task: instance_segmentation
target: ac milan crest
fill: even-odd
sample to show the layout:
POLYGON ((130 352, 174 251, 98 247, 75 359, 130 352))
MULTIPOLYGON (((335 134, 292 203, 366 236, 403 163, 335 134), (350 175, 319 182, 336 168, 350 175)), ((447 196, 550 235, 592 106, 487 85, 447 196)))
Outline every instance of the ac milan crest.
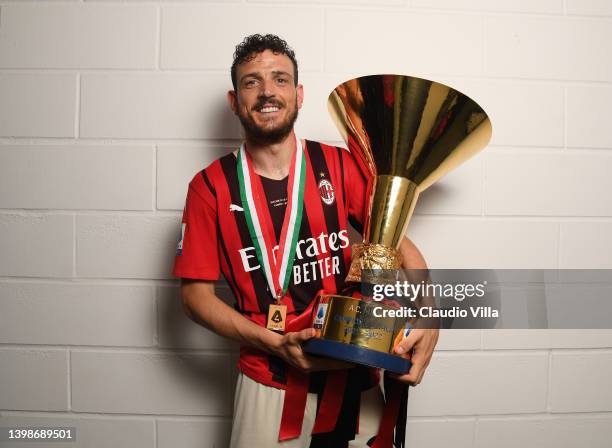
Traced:
POLYGON ((330 205, 334 202, 335 196, 333 187, 331 183, 326 179, 321 179, 318 185, 319 192, 322 200, 325 204, 330 205))

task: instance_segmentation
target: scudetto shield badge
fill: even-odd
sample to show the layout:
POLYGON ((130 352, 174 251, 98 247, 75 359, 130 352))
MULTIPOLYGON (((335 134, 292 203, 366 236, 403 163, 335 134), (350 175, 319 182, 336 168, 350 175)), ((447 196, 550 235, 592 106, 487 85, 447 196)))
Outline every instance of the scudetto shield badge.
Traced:
POLYGON ((330 205, 334 202, 335 198, 334 190, 332 184, 326 179, 321 179, 318 185, 319 192, 322 200, 325 204, 330 205))

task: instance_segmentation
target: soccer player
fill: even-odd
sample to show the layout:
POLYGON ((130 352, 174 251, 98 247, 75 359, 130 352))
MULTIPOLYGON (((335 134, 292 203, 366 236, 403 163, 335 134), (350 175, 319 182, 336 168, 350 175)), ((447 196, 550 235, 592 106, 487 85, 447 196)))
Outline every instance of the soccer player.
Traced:
MULTIPOLYGON (((239 375, 236 387, 231 447, 331 447, 366 446, 377 434, 383 403, 376 370, 329 359, 310 357, 302 351, 301 345, 315 334, 307 319, 318 291, 341 292, 350 262, 349 221, 359 230, 364 219, 366 182, 349 151, 296 137, 293 127, 304 98, 303 86, 298 83, 298 67, 294 52, 278 36, 254 34, 236 46, 231 72, 233 88, 227 95, 229 105, 244 127, 245 140, 240 148, 214 162, 195 176, 189 185, 173 273, 181 279, 181 294, 186 312, 190 318, 217 333, 240 343, 239 375), (235 297, 235 306, 231 308, 215 295, 215 282, 222 272, 235 297)), ((438 338, 437 330, 413 330, 400 346, 399 352, 412 351, 413 366, 408 374, 399 377, 400 381, 414 385, 421 381, 438 338)), ((426 269, 425 261, 415 246, 405 237, 400 246, 404 268, 426 269)))

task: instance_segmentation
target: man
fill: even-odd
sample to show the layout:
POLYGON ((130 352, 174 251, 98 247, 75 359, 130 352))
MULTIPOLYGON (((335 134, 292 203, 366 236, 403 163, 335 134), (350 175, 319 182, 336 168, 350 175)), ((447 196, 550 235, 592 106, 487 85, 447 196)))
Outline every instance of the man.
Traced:
MULTIPOLYGON (((229 105, 244 127, 245 140, 240 149, 217 160, 194 177, 189 186, 174 270, 175 275, 182 278, 181 294, 186 312, 192 319, 221 335, 241 343, 231 447, 327 447, 363 446, 376 435, 382 400, 377 377, 370 370, 329 359, 310 357, 302 351, 301 344, 314 336, 314 330, 303 322, 318 291, 341 292, 350 260, 350 250, 347 231, 349 220, 359 227, 364 220, 366 183, 349 153, 342 149, 296 138, 293 127, 304 98, 303 86, 298 83, 298 68, 293 51, 276 35, 255 35, 248 37, 237 46, 231 71, 234 90, 227 93, 229 105), (235 309, 228 306, 215 295, 214 283, 222 272, 235 295, 235 309), (342 408, 334 414, 333 406, 323 405, 321 395, 338 393, 342 408), (333 390, 331 378, 342 378, 343 390, 333 390), (304 401, 300 401, 295 384, 304 388, 304 401), (332 424, 320 415, 335 415, 332 424), (359 408, 361 412, 358 431, 356 425, 359 408), (360 404, 359 391, 365 391, 360 404)), ((413 330, 397 350, 406 353, 412 350, 413 368, 400 381, 414 385, 419 383, 428 364, 438 337, 437 331, 413 330)), ((405 267, 426 268, 425 261, 412 243, 405 238, 400 247, 405 267)))

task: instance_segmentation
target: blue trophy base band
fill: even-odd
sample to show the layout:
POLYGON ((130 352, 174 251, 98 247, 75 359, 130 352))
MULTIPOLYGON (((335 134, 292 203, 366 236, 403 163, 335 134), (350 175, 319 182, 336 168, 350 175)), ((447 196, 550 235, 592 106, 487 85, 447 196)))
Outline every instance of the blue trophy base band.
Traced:
POLYGON ((412 364, 410 360, 397 356, 349 344, 318 338, 314 338, 305 342, 302 346, 304 351, 310 354, 330 357, 354 363, 367 365, 371 367, 381 368, 399 374, 404 374, 408 372, 412 364))

